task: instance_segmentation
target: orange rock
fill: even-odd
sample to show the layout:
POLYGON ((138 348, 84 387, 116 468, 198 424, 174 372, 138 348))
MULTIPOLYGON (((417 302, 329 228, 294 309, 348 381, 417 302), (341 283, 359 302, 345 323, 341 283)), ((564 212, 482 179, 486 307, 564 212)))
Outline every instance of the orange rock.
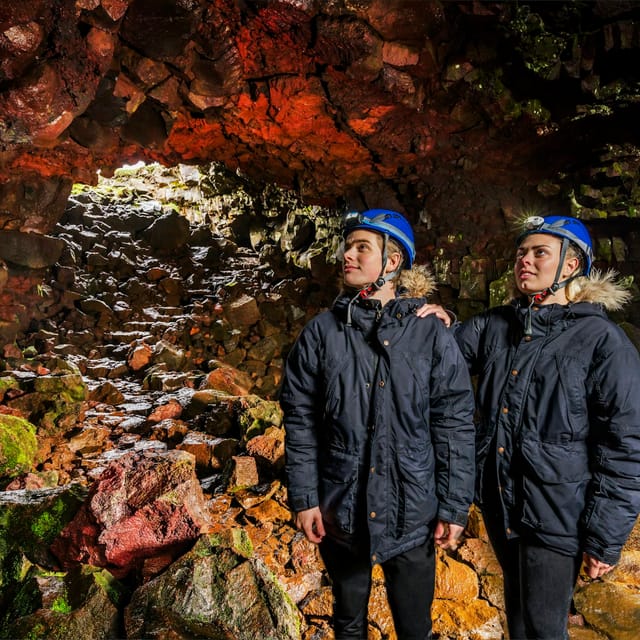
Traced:
POLYGON ((470 601, 478 598, 479 592, 479 587, 477 575, 471 567, 458 561, 443 553, 439 552, 436 565, 436 598, 451 600, 462 602, 470 601))

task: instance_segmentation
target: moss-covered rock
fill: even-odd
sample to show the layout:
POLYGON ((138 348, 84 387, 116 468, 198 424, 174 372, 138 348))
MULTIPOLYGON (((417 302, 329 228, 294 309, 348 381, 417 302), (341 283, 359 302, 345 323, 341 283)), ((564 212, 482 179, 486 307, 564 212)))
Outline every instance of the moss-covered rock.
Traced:
POLYGON ((283 416, 282 411, 278 402, 274 401, 263 400, 257 396, 248 396, 240 399, 238 410, 238 419, 243 439, 245 442, 256 436, 265 432, 265 430, 271 426, 281 426, 283 421, 283 416))
POLYGON ((266 640, 298 640, 301 636, 301 616, 295 605, 276 578, 261 560, 255 557, 249 536, 244 530, 236 530, 201 536, 191 551, 178 560, 165 572, 136 590, 125 612, 126 637, 162 637, 181 638, 206 637, 215 638, 232 637, 238 640, 252 640, 257 637, 266 640))
POLYGON ((75 425, 81 412, 83 403, 87 397, 88 392, 82 376, 77 367, 68 363, 59 363, 57 369, 46 375, 35 375, 27 376, 12 383, 10 376, 4 384, 19 391, 11 399, 4 399, 7 406, 27 417, 30 422, 37 427, 38 432, 48 435, 63 433, 75 425))
POLYGON ((77 512, 86 494, 86 489, 78 484, 50 489, 5 491, 0 493, 0 608, 12 590, 23 581, 25 574, 33 563, 52 568, 55 563, 48 546, 77 512))
POLYGON ((31 469, 35 461, 37 450, 36 427, 25 419, 16 416, 0 414, 0 479, 14 477, 31 469))
POLYGON ((118 606, 126 590, 106 570, 87 566, 79 566, 68 573, 49 571, 33 566, 0 619, 0 639, 20 638, 34 640, 77 640, 88 638, 105 640, 120 637, 118 606))

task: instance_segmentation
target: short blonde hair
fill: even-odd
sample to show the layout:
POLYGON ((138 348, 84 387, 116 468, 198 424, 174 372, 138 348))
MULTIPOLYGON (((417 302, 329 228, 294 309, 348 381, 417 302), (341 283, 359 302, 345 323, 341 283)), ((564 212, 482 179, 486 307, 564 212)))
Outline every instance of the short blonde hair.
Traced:
POLYGON ((394 253, 399 253, 401 257, 401 267, 395 272, 393 278, 390 280, 396 285, 400 277, 406 263, 406 255, 402 245, 393 238, 388 237, 387 242, 387 255, 394 253))
POLYGON ((565 294, 568 301, 570 302, 574 301, 582 289, 586 281, 586 277, 583 273, 585 266, 585 257, 581 249, 574 242, 569 242, 565 259, 578 258, 579 262, 575 271, 582 273, 583 275, 575 277, 567 283, 565 290, 565 294))

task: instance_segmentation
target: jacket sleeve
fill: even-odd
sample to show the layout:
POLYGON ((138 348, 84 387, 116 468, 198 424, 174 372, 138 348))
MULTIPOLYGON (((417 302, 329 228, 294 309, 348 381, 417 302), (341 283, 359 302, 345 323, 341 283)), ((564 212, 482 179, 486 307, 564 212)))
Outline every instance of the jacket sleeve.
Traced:
POLYGON ((483 364, 479 362, 480 345, 487 321, 487 316, 484 314, 479 314, 461 323, 457 321, 451 328, 452 332, 459 347, 461 353, 472 375, 478 374, 483 364))
POLYGON ((289 503, 292 510, 296 513, 319 505, 318 490, 318 449, 317 434, 319 411, 322 406, 321 391, 321 375, 318 356, 320 342, 311 325, 306 325, 288 355, 280 395, 280 404, 284 414, 285 438, 285 468, 289 503))
POLYGON ((582 520, 584 533, 583 551, 608 564, 615 564, 640 512, 640 393, 640 359, 634 345, 619 330, 619 335, 609 339, 606 352, 598 357, 591 369, 595 391, 590 408, 591 449, 592 479, 582 520))
POLYGON ((430 424, 436 459, 436 489, 439 501, 438 519, 465 526, 474 491, 475 463, 475 433, 473 421, 474 397, 467 366, 452 335, 448 330, 442 328, 437 332, 430 383, 430 424))

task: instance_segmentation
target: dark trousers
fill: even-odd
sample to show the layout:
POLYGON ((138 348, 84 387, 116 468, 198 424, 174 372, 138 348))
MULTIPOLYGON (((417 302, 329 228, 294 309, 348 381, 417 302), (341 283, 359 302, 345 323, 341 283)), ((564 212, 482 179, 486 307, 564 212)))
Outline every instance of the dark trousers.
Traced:
POLYGON ((523 538, 508 539, 505 534, 501 515, 497 511, 483 508, 483 514, 489 537, 504 574, 504 584, 505 604, 510 640, 568 640, 567 623, 575 585, 582 561, 581 555, 567 556, 523 538))
MULTIPOLYGON (((382 563, 387 594, 398 640, 427 640, 431 638, 431 607, 434 595, 435 573, 435 554, 433 538, 431 536, 424 544, 382 563)), ((366 640, 367 636, 368 602, 372 584, 371 564, 368 555, 352 553, 349 549, 325 539, 320 546, 320 551, 332 584, 334 600, 334 622, 335 640, 345 640, 349 639, 366 640)))

